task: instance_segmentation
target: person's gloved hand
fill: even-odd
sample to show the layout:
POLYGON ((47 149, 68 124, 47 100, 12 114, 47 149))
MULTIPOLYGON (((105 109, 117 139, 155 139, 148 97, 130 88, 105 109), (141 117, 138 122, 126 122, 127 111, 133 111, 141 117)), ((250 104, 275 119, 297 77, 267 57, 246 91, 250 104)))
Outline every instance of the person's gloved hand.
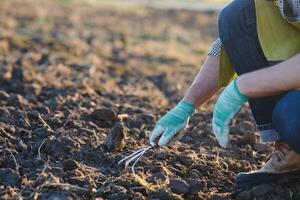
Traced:
POLYGON ((182 101, 177 104, 177 106, 164 115, 156 124, 155 128, 154 129, 149 136, 149 140, 151 145, 157 145, 155 144, 155 140, 160 137, 159 142, 158 140, 158 145, 161 146, 168 144, 171 142, 175 142, 174 139, 179 139, 178 135, 180 131, 184 129, 188 123, 189 117, 194 113, 195 109, 194 105, 190 103, 183 101, 182 101))
POLYGON ((230 147, 229 134, 229 125, 230 121, 248 99, 248 97, 240 93, 237 86, 236 79, 235 79, 227 86, 221 94, 215 105, 212 122, 213 131, 219 143, 223 148, 227 148, 230 147))

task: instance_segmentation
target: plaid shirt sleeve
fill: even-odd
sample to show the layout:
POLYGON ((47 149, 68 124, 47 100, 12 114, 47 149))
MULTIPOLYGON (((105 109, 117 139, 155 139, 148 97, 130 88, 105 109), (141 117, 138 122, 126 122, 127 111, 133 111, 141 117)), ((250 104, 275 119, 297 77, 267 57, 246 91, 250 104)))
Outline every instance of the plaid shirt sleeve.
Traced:
POLYGON ((221 46, 221 40, 219 39, 217 39, 213 44, 209 50, 208 53, 208 55, 215 56, 220 56, 221 46))
POLYGON ((291 21, 300 21, 300 0, 278 0, 277 3, 278 6, 284 19, 291 21))

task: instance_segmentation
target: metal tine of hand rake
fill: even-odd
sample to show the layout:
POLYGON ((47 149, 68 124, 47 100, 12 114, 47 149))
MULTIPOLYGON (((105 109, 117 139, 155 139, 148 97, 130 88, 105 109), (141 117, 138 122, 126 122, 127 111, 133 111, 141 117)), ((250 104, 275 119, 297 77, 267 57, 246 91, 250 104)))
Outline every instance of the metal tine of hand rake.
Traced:
POLYGON ((142 151, 139 153, 133 156, 128 160, 127 160, 125 164, 125 168, 127 168, 130 163, 134 160, 138 158, 139 158, 140 155, 143 155, 144 151, 145 153, 146 148, 144 148, 143 151, 142 151))
POLYGON ((144 150, 134 156, 128 160, 126 161, 125 165, 125 169, 127 169, 130 163, 139 158, 141 154, 142 156, 145 151, 145 148, 144 150))
POLYGON ((127 156, 118 162, 118 166, 119 165, 123 162, 131 158, 137 154, 140 154, 143 150, 144 152, 144 148, 143 148, 141 149, 140 149, 134 152, 128 156, 127 156))
POLYGON ((150 146, 146 148, 145 149, 140 155, 139 153, 139 156, 135 161, 131 168, 134 175, 135 173, 134 168, 137 163, 146 152, 152 148, 154 147, 152 146, 150 146))

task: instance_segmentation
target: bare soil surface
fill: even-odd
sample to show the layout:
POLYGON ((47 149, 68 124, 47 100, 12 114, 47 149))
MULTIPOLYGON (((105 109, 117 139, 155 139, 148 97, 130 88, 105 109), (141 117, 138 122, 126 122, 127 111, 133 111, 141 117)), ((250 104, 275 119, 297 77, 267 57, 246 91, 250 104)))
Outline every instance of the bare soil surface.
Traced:
POLYGON ((236 173, 257 169, 272 150, 272 146, 259 143, 257 133, 249 110, 246 106, 233 122, 231 130, 233 147, 230 151, 220 148, 211 130, 211 121, 214 98, 205 104, 191 119, 191 123, 200 122, 195 129, 184 137, 171 148, 163 148, 158 151, 150 150, 137 165, 136 176, 117 164, 119 160, 140 148, 148 145, 148 134, 153 128, 157 119, 176 104, 196 74, 212 41, 217 37, 216 25, 218 13, 211 12, 163 10, 144 7, 103 7, 79 3, 51 1, 23 1, 0 1, 0 199, 7 199, 175 199, 211 199, 215 200, 230 199, 300 199, 300 188, 299 181, 288 181, 282 180, 249 188, 237 188, 234 183, 236 173))

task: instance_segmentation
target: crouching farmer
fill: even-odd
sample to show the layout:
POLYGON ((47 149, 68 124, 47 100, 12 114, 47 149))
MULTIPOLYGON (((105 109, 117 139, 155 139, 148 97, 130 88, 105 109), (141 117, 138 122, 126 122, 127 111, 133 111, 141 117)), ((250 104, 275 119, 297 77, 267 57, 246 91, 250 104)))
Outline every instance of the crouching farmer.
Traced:
POLYGON ((261 169, 251 172, 243 172, 237 175, 237 183, 258 184, 269 179, 273 176, 300 171, 300 90, 296 90, 300 87, 300 0, 280 0, 276 1, 264 0, 234 0, 223 9, 219 17, 219 39, 215 42, 210 50, 201 70, 188 90, 184 98, 171 110, 158 121, 155 128, 149 136, 150 143, 154 144, 155 139, 159 138, 158 145, 162 146, 172 143, 181 137, 180 132, 187 125, 189 117, 194 113, 195 109, 199 107, 222 87, 226 86, 215 105, 212 123, 213 131, 220 145, 225 148, 230 147, 229 134, 229 122, 245 103, 249 102, 262 142, 275 142, 274 151, 261 169))

